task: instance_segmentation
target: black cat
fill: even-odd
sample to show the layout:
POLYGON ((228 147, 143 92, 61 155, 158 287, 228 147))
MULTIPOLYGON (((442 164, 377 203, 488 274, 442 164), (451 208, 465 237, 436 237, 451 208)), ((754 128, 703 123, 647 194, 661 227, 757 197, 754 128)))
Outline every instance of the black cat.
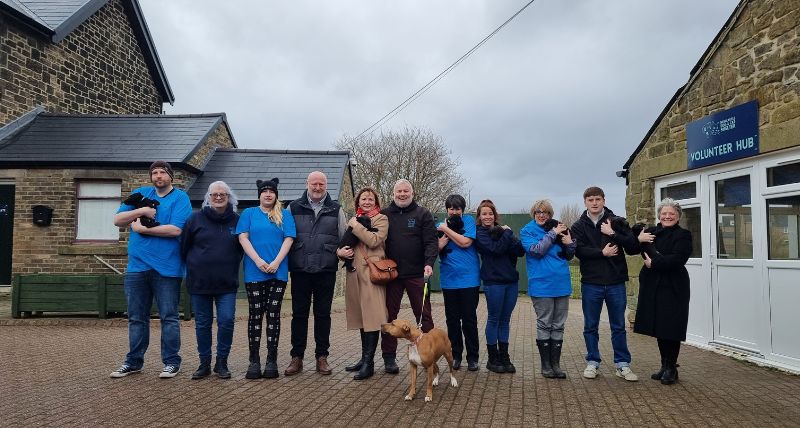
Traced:
MULTIPOLYGON (((465 233, 464 226, 463 218, 459 215, 452 215, 447 218, 446 223, 449 228, 457 233, 462 235, 465 233)), ((453 250, 445 246, 440 252, 439 255, 442 260, 453 250)), ((440 238, 445 235, 443 231, 437 231, 437 237, 440 238)))
MULTIPOLYGON (((123 203, 126 205, 134 206, 135 208, 150 207, 156 209, 160 202, 145 197, 139 193, 132 193, 123 203)), ((154 219, 146 216, 139 217, 140 223, 144 226, 149 228, 158 226, 161 224, 154 219)))
MULTIPOLYGON (((567 234, 566 230, 558 234, 557 235, 555 242, 560 248, 560 250, 557 254, 558 257, 565 260, 567 259, 566 252, 566 246, 563 242, 563 237, 567 234)), ((545 232, 548 232, 557 226, 560 222, 553 218, 546 220, 542 227, 545 232)))
MULTIPOLYGON (((348 227, 340 240, 338 248, 349 247, 353 249, 357 246, 360 241, 352 232, 352 227, 348 227)), ((373 228, 369 217, 365 215, 356 217, 356 221, 366 228, 369 232, 377 232, 378 228, 373 228)), ((348 272, 352 272, 356 271, 352 264, 354 259, 345 259, 343 263, 343 267, 346 268, 348 272)))

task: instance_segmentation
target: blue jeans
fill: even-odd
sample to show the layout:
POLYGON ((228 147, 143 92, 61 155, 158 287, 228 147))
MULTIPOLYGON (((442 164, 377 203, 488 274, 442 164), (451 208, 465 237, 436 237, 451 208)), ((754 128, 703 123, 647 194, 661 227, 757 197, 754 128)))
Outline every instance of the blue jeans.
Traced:
POLYGON ((511 284, 484 284, 483 289, 487 305, 487 319, 485 331, 486 341, 487 345, 494 345, 498 342, 508 343, 509 339, 510 323, 511 315, 517 302, 518 284, 515 283, 511 284))
POLYGON ((191 294, 192 304, 195 315, 196 338, 198 354, 201 360, 211 358, 212 334, 212 327, 214 311, 214 303, 216 303, 217 327, 217 358, 227 358, 230 352, 233 337, 235 316, 236 300, 237 292, 218 294, 191 294))
POLYGON ((132 368, 142 368, 144 361, 144 355, 149 345, 150 331, 150 313, 154 297, 155 297, 161 322, 161 354, 162 362, 166 365, 181 365, 180 348, 180 328, 178 310, 180 298, 180 289, 182 278, 161 276, 155 269, 142 272, 129 272, 124 275, 124 286, 127 302, 129 339, 129 351, 124 362, 132 368))
POLYGON ((615 366, 619 368, 630 365, 631 357, 627 344, 625 325, 625 312, 627 297, 624 283, 609 285, 601 285, 582 283, 582 306, 584 318, 584 338, 587 350, 586 360, 588 364, 599 367, 601 360, 598 344, 599 340, 598 329, 603 302, 606 303, 611 331, 611 338, 614 355, 615 366))

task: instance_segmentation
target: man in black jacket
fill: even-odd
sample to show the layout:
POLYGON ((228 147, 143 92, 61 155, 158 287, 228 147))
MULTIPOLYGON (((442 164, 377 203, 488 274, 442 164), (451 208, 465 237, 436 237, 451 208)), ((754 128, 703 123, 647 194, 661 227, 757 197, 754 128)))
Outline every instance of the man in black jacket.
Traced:
POLYGON ((331 308, 335 285, 338 262, 336 251, 340 239, 346 229, 346 217, 339 204, 331 199, 327 191, 327 177, 319 170, 310 173, 307 179, 307 189, 301 197, 290 204, 289 209, 294 219, 297 233, 289 254, 289 268, 291 275, 292 314, 291 329, 291 361, 284 374, 289 376, 301 373, 303 366, 303 358, 307 342, 309 314, 313 300, 316 371, 324 375, 332 374, 327 359, 330 344, 331 308))
MULTIPOLYGON (((398 263, 398 278, 386 285, 386 305, 388 312, 388 322, 395 320, 398 314, 404 290, 407 293, 411 307, 418 320, 421 315, 423 332, 427 332, 434 327, 429 299, 424 299, 424 279, 432 274, 434 265, 438 252, 438 246, 433 216, 429 210, 416 204, 413 200, 413 189, 409 180, 401 179, 396 182, 393 189, 393 202, 381 212, 389 218, 389 230, 386 242, 386 256, 398 263)), ((383 333, 381 344, 386 373, 397 374, 399 370, 396 361, 397 338, 383 333)))
POLYGON ((571 233, 577 244, 576 255, 580 261, 582 301, 584 320, 584 338, 587 349, 586 361, 587 365, 582 375, 589 379, 595 378, 601 362, 598 329, 603 302, 606 303, 611 331, 611 337, 617 376, 629 381, 635 381, 639 379, 630 369, 631 357, 627 344, 625 325, 625 313, 627 297, 625 283, 628 279, 628 271, 624 252, 635 254, 638 240, 628 228, 615 231, 611 225, 612 211, 605 207, 604 191, 598 187, 590 187, 583 193, 586 210, 571 228, 571 233))

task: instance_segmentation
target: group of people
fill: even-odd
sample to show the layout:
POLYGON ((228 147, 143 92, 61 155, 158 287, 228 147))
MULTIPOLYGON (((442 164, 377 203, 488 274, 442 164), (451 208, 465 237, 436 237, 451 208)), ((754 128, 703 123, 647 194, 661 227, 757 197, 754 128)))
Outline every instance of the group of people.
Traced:
POLYGON ((660 223, 635 235, 630 228, 614 227, 602 188, 590 187, 583 193, 586 210, 570 228, 555 219, 550 201, 536 200, 531 209, 532 220, 521 230, 519 239, 503 224, 492 200, 480 201, 476 219, 466 213, 466 200, 458 194, 445 199, 448 220, 437 222, 430 211, 414 202, 414 190, 409 180, 396 181, 390 203, 383 208, 377 191, 368 187, 356 192, 352 217, 327 193, 327 178, 320 170, 309 173, 304 194, 284 208, 279 198, 279 178, 256 182, 259 205, 237 213, 237 197, 226 183, 219 181, 210 184, 201 210, 193 213, 187 194, 171 185, 175 175, 169 163, 157 160, 150 166, 151 185, 133 191, 160 203, 157 208, 122 205, 113 219, 117 227, 130 227, 129 261, 124 283, 128 306, 129 351, 124 362, 110 377, 122 377, 141 371, 149 339, 149 317, 154 296, 161 321, 161 355, 164 367, 159 377, 175 377, 181 367, 178 309, 181 282, 184 276, 195 314, 197 343, 200 365, 191 378, 200 379, 215 373, 221 378, 232 377, 227 362, 232 343, 240 264, 244 258, 244 278, 249 308, 248 327, 249 364, 245 378, 278 378, 278 348, 283 297, 291 276, 291 359, 283 374, 290 377, 303 371, 310 312, 314 313, 315 370, 324 376, 333 372, 327 360, 330 346, 331 308, 339 262, 347 261, 345 302, 347 329, 361 331, 362 358, 345 368, 359 381, 373 376, 379 338, 385 373, 398 374, 396 338, 380 334, 381 324, 396 319, 404 293, 423 332, 433 329, 430 300, 425 298, 425 280, 432 275, 435 261, 440 258, 440 277, 448 333, 453 353, 453 369, 460 370, 464 356, 469 372, 480 369, 477 309, 482 285, 487 307, 485 334, 488 358, 486 369, 498 373, 516 373, 509 355, 510 320, 517 301, 519 282, 516 259, 526 256, 529 293, 536 315, 536 340, 544 378, 566 378, 560 364, 564 333, 572 287, 568 262, 576 255, 580 261, 582 301, 587 365, 582 376, 596 378, 601 363, 598 328, 603 302, 607 305, 616 375, 631 382, 639 379, 631 369, 625 327, 627 266, 625 255, 643 254, 635 331, 657 337, 663 365, 652 377, 667 385, 677 381, 677 358, 688 320, 689 280, 684 266, 691 252, 691 235, 677 224, 681 214, 680 205, 666 198, 657 208, 660 223), (398 277, 384 286, 371 282, 368 262, 388 257, 397 263, 398 277), (212 370, 212 324, 215 306, 217 321, 216 360, 212 370), (260 344, 264 328, 267 354, 262 372, 260 344), (357 237, 357 245, 339 245, 345 233, 357 237), (139 218, 150 217, 159 225, 146 228, 139 218))

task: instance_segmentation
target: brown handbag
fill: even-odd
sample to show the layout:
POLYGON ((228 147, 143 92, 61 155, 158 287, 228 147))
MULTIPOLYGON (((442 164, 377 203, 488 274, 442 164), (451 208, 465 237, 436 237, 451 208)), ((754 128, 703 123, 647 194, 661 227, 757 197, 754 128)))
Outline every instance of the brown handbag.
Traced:
POLYGON ((397 268, 397 264, 394 260, 386 258, 376 261, 371 261, 362 247, 362 254, 369 267, 370 280, 373 284, 380 285, 384 285, 397 278, 399 274, 397 268))

